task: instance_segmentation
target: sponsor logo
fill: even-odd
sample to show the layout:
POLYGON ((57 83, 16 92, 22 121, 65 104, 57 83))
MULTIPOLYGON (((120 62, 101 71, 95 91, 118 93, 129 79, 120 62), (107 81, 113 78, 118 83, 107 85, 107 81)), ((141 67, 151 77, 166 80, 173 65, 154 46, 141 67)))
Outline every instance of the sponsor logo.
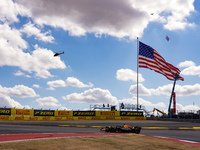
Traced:
POLYGON ((106 117, 106 119, 111 120, 115 120, 115 117, 106 117))
POLYGON ((16 115, 30 115, 30 110, 18 110, 17 108, 16 113, 16 115))
POLYGON ((144 117, 135 117, 135 120, 146 120, 146 118, 144 117))
POLYGON ((0 109, 0 115, 11 115, 11 109, 0 109))
POLYGON ((58 111, 58 116, 69 116, 70 112, 68 111, 58 111))
POLYGON ((121 120, 130 120, 130 117, 121 117, 121 120))
POLYGON ((102 118, 100 117, 92 117, 92 120, 100 120, 102 118))
POLYGON ((24 120, 24 117, 15 117, 15 120, 24 120))
POLYGON ((48 121, 50 121, 50 117, 44 117, 41 119, 48 121))
POLYGON ((54 116, 54 111, 49 111, 45 110, 47 111, 43 110, 34 110, 34 116, 54 116))
POLYGON ((139 112, 133 111, 134 112, 128 111, 120 111, 120 116, 143 116, 143 112, 139 112))
POLYGON ((86 120, 86 117, 78 117, 78 120, 86 120))
POLYGON ((100 112, 100 115, 103 116, 115 116, 115 112, 100 112))
POLYGON ((0 116, 0 120, 9 120, 9 116, 0 116))
POLYGON ((66 117, 66 120, 73 120, 73 117, 66 117))
POLYGON ((55 120, 62 120, 62 117, 55 117, 55 120))
POLYGON ((29 117, 29 120, 38 120, 38 117, 29 117))
POLYGON ((73 116, 95 116, 95 111, 73 111, 73 116))

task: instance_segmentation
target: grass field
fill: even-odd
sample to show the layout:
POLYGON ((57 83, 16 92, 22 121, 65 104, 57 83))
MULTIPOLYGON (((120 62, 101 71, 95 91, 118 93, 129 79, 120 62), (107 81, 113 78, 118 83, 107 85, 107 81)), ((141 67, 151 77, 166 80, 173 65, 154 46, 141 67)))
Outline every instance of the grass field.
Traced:
POLYGON ((170 141, 155 138, 141 135, 121 135, 119 136, 114 136, 92 137, 82 137, 70 138, 48 139, 38 140, 24 141, 16 142, 0 143, 0 149, 3 150, 155 150, 153 149, 160 150, 200 150, 200 147, 196 147, 170 141))

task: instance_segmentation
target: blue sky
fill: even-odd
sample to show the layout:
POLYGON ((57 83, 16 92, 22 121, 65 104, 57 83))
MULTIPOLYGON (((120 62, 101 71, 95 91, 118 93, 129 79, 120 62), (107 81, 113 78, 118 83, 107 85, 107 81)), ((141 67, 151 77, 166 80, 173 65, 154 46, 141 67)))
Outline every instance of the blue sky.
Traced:
MULTIPOLYGON (((103 104, 118 105, 122 102, 126 104, 136 104, 137 64, 137 37, 144 43, 152 47, 170 63, 179 68, 184 81, 178 81, 175 88, 178 112, 183 111, 195 111, 200 110, 200 70, 199 51, 200 47, 199 43, 200 39, 200 2, 196 0, 170 0, 166 2, 158 0, 126 0, 122 2, 121 0, 100 1, 96 0, 60 0, 56 1, 50 0, 36 0, 32 1, 16 0, 1 0, 0 5, 0 69, 1 73, 0 88, 0 107, 16 108, 53 109, 85 110, 90 108, 90 105, 103 104), (64 51, 64 54, 57 57, 53 57, 54 53, 64 51), (167 36, 171 39, 168 41, 164 38, 167 36)), ((139 68, 139 105, 145 106, 148 111, 152 111, 154 107, 167 112, 173 81, 168 80, 162 75, 147 69, 139 68)))

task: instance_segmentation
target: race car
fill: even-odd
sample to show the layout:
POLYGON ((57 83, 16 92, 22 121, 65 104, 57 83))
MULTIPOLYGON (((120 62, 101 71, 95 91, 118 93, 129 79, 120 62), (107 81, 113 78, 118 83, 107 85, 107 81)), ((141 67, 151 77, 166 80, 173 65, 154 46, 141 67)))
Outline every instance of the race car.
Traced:
POLYGON ((122 126, 118 126, 112 127, 114 126, 108 126, 101 128, 101 131, 109 132, 122 133, 134 133, 139 134, 141 130, 141 127, 135 126, 136 127, 132 127, 128 125, 124 125, 122 126))

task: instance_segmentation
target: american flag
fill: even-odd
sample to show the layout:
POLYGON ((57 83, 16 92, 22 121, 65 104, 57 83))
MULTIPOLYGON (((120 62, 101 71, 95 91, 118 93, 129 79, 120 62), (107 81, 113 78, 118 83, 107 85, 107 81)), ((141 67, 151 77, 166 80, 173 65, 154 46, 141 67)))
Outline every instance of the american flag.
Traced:
POLYGON ((177 67, 175 67, 169 63, 167 63, 163 57, 155 50, 151 47, 139 41, 139 67, 144 68, 150 68, 148 69, 153 70, 158 73, 163 74, 166 78, 170 80, 174 80, 176 75, 178 75, 178 78, 175 79, 180 80, 184 81, 184 78, 180 76, 179 77, 180 71, 177 67))

